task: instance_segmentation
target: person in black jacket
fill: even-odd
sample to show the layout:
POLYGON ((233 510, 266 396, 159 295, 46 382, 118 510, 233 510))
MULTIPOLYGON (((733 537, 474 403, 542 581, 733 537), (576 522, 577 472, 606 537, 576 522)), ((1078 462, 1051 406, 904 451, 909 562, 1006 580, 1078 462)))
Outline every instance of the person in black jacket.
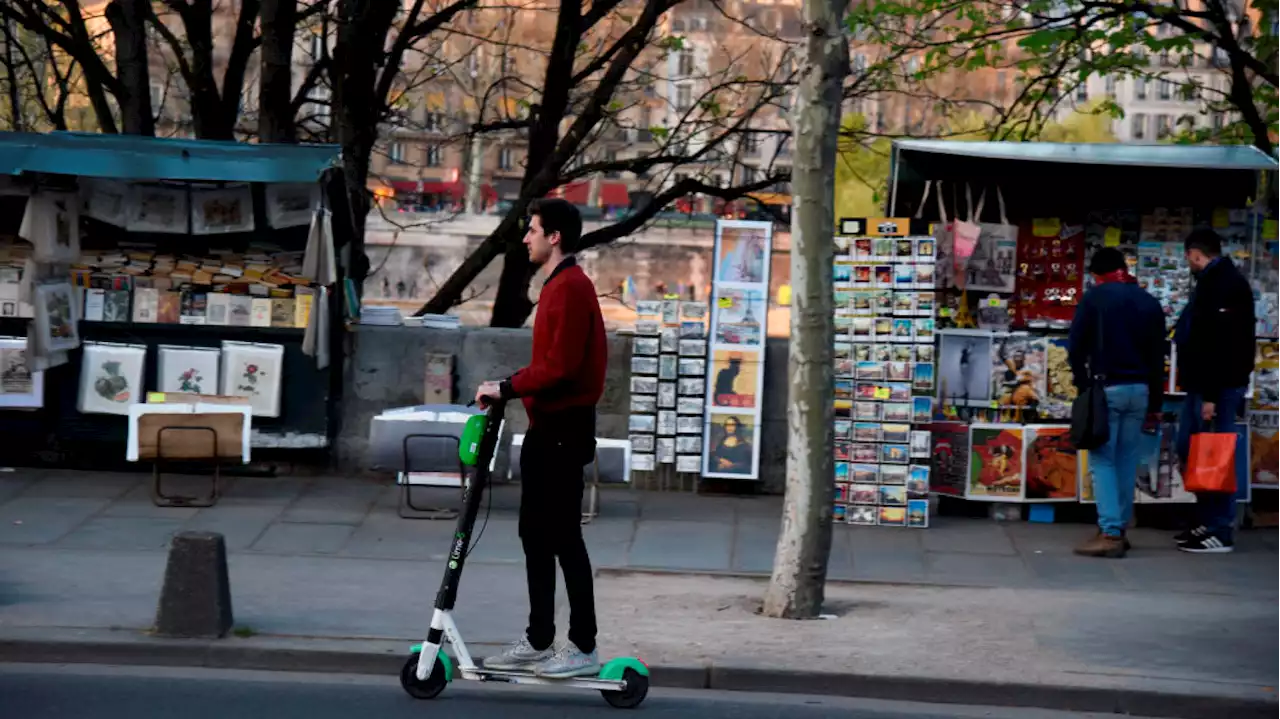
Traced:
POLYGON ((1101 248, 1091 258, 1089 269, 1097 284, 1085 293, 1075 312, 1068 340, 1068 352, 1075 385, 1082 391, 1096 382, 1103 383, 1108 409, 1109 441, 1089 453, 1098 518, 1098 533, 1074 551, 1083 556, 1122 558, 1130 547, 1125 535, 1133 513, 1142 432, 1153 430, 1163 398, 1165 323, 1161 304, 1139 286, 1128 270, 1124 254, 1113 248, 1101 248))
MULTIPOLYGON (((1236 419, 1242 410, 1255 358, 1255 318, 1253 293, 1249 283, 1229 258, 1222 256, 1222 240, 1212 229, 1202 228, 1193 231, 1184 242, 1185 256, 1197 281, 1190 300, 1178 319, 1174 335, 1177 352, 1177 373, 1181 386, 1187 392, 1179 420, 1176 447, 1181 466, 1185 472, 1191 435, 1200 432, 1234 433, 1236 419)), ((1224 553, 1233 551, 1233 530, 1235 515, 1235 496, 1228 493, 1197 493, 1199 525, 1177 536, 1179 550, 1196 553, 1224 553)))

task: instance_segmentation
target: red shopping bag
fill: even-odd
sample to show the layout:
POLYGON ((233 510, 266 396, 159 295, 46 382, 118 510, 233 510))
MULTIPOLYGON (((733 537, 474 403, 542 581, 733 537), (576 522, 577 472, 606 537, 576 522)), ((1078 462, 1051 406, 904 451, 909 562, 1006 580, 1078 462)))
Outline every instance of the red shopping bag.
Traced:
POLYGON ((1186 490, 1190 492, 1211 492, 1236 493, 1235 454, 1237 435, 1233 433, 1196 433, 1191 436, 1190 447, 1184 484, 1186 490))

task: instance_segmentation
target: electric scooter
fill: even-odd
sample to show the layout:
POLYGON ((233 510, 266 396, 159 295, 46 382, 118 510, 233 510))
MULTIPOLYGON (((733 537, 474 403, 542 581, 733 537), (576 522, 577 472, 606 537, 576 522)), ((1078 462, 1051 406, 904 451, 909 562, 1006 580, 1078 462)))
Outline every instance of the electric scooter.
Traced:
POLYGON ((400 673, 401 685, 408 694, 417 699, 435 699, 454 678, 473 681, 563 686, 600 691, 607 702, 616 708, 634 708, 641 704, 647 695, 650 671, 639 658, 619 657, 606 662, 596 676, 556 679, 540 677, 530 671, 507 671, 488 669, 475 665, 452 615, 462 571, 469 552, 482 497, 489 483, 503 422, 505 401, 495 400, 485 403, 486 413, 471 416, 465 424, 459 443, 459 458, 463 466, 472 469, 469 483, 464 477, 463 510, 458 520, 426 641, 414 646, 400 673), (456 663, 442 648, 446 638, 456 657, 456 663))

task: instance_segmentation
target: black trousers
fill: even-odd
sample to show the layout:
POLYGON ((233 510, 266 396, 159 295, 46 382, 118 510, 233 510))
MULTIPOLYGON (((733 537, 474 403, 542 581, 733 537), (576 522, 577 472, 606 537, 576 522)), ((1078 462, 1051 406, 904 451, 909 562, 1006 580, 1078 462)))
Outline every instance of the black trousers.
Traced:
POLYGON ((546 649, 554 643, 555 633, 556 560, 563 572, 570 608, 570 625, 568 637, 582 652, 594 651, 597 631, 595 614, 592 570, 581 529, 581 508, 584 489, 583 467, 594 455, 594 439, 564 438, 552 426, 549 431, 534 427, 524 438, 520 459, 522 492, 519 519, 519 533, 525 555, 530 608, 527 638, 535 649, 546 649))

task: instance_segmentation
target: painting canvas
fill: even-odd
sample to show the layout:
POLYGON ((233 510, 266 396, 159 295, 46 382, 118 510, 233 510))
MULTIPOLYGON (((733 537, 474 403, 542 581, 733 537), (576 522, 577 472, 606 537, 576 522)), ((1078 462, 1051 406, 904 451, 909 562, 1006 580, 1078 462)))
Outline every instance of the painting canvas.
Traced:
POLYGON ((1280 421, 1280 414, 1273 412, 1258 411, 1250 413, 1250 478, 1253 487, 1276 488, 1280 485, 1280 421))
POLYGON ((77 408, 80 413, 128 415, 130 405, 143 402, 143 376, 146 354, 146 346, 88 343, 83 352, 77 408))
POLYGON ((1055 337, 1047 339, 1045 358, 1046 368, 1046 393, 1041 408, 1041 413, 1048 418, 1057 419, 1070 419, 1070 408, 1077 395, 1069 362, 1067 337, 1055 337))
POLYGON ((305 226, 310 224, 314 210, 319 205, 320 189, 316 184, 301 184, 267 183, 265 193, 267 218, 270 225, 275 228, 305 226))
POLYGON ((221 353, 218 348, 193 347, 161 345, 158 348, 157 383, 159 392, 176 392, 200 394, 217 394, 221 353))
POLYGON ((1066 426, 1028 426, 1025 433, 1026 501, 1075 501, 1078 493, 1078 469, 1077 452, 1070 440, 1070 428, 1066 426))
POLYGON ((43 406, 44 384, 44 372, 32 370, 26 358, 26 338, 0 338, 0 407, 9 408, 37 408, 43 406))
POLYGON ((232 342, 223 341, 220 394, 248 397, 254 416, 279 417, 284 348, 282 345, 232 342))
POLYGON ((970 431, 969 470, 966 498, 990 501, 1021 501, 1024 497, 1024 428, 1020 425, 972 425, 970 431))

